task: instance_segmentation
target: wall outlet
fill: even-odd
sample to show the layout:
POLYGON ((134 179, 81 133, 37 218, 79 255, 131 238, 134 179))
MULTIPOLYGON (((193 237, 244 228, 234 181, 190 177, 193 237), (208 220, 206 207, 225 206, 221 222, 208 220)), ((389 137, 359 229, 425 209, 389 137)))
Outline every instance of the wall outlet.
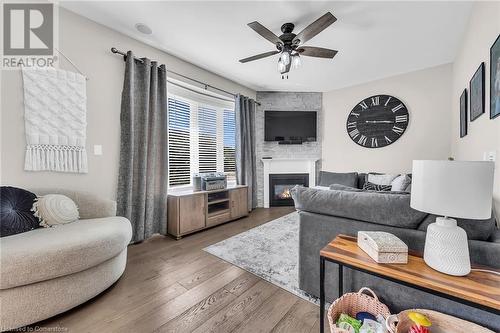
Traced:
POLYGON ((492 151, 488 152, 484 152, 483 155, 483 160, 486 161, 491 161, 495 162, 496 160, 496 153, 495 151, 492 151))
POLYGON ((103 145, 94 145, 94 155, 103 155, 102 146, 103 145))

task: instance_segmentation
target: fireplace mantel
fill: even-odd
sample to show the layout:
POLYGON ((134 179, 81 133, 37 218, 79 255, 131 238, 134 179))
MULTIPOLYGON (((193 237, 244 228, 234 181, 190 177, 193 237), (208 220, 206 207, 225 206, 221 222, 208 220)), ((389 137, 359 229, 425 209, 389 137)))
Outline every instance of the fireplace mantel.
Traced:
POLYGON ((305 173, 309 174, 309 186, 311 187, 316 185, 316 166, 317 158, 280 158, 264 159, 263 157, 262 161, 264 166, 263 170, 264 172, 264 207, 268 209, 270 205, 269 190, 269 175, 272 174, 305 173))

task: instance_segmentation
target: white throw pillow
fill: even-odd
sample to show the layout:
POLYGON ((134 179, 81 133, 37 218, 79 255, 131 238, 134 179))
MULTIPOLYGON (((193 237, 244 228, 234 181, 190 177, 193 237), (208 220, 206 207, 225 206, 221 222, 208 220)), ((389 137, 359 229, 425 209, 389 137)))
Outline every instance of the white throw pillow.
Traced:
POLYGON ((381 175, 375 174, 368 174, 367 182, 378 185, 391 185, 392 181, 397 177, 400 175, 394 174, 396 175, 390 174, 379 174, 381 175))
POLYGON ((391 191, 404 192, 406 191, 408 187, 411 183, 411 179, 408 175, 404 174, 402 174, 394 179, 391 184, 391 191))
POLYGON ((41 227, 50 227, 55 225, 68 223, 76 221, 79 217, 78 208, 72 199, 66 196, 58 194, 51 194, 39 197, 38 197, 33 205, 34 215, 39 218, 41 227))

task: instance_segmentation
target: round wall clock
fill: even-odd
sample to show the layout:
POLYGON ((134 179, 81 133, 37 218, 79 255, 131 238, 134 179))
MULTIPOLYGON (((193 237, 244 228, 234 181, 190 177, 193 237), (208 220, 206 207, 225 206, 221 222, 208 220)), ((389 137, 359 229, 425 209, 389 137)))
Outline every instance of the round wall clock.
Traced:
POLYGON ((376 95, 367 98, 358 103, 352 110, 348 116, 346 126, 349 137, 358 145, 368 148, 378 148, 387 146, 398 140, 403 134, 408 126, 409 118, 409 113, 407 108, 398 98, 387 95, 376 95))

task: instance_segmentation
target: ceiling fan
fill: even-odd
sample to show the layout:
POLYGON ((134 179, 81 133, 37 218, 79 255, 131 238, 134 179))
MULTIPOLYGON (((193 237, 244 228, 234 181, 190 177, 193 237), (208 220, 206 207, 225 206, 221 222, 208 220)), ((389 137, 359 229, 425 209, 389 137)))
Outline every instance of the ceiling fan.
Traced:
POLYGON ((286 23, 281 26, 282 35, 278 37, 271 31, 255 20, 247 25, 263 37, 275 45, 277 50, 263 53, 239 60, 241 63, 245 63, 281 53, 278 63, 278 70, 284 80, 284 74, 288 73, 292 67, 297 68, 301 66, 301 61, 300 56, 306 56, 322 58, 332 58, 336 55, 338 51, 319 47, 303 46, 303 44, 318 34, 332 24, 337 20, 329 11, 297 34, 292 33, 295 27, 293 23, 286 23))

